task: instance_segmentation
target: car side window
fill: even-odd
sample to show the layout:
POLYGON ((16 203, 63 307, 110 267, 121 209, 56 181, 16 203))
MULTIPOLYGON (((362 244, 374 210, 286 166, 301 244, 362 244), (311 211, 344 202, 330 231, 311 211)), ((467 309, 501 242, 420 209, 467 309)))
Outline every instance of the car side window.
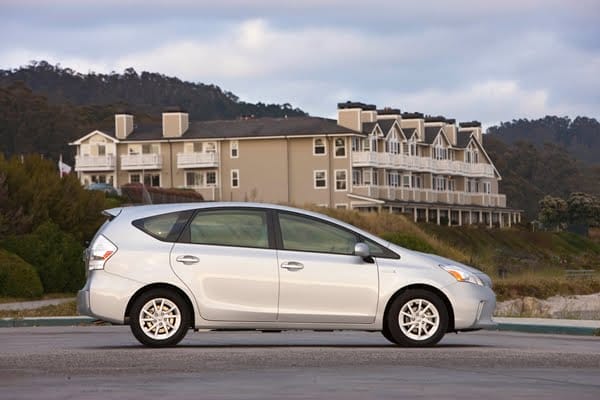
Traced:
POLYGON ((293 214, 280 212, 278 216, 282 239, 282 245, 284 250, 330 253, 350 255, 354 254, 354 247, 357 242, 357 236, 351 232, 328 223, 315 219, 293 214))
POLYGON ((401 258, 397 254, 386 248, 368 239, 364 238, 362 241, 368 245, 370 252, 371 257, 390 258, 396 259, 401 258))
POLYGON ((246 247, 263 248, 269 248, 267 217, 266 211, 256 210, 229 209, 225 210, 203 211, 198 212, 191 222, 189 228, 189 242, 195 244, 201 244, 246 247))
POLYGON ((193 212, 191 209, 187 211, 184 211, 157 215, 136 220, 132 222, 133 225, 144 232, 160 240, 170 242, 176 241, 193 212))

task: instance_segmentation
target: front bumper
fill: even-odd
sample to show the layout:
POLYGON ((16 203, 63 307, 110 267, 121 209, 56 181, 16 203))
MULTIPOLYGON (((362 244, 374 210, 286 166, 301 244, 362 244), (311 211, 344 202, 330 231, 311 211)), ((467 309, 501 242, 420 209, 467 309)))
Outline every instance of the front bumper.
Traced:
POLYGON ((487 329, 497 326, 493 319, 493 315, 496 305, 496 297, 493 291, 488 286, 480 286, 464 282, 456 282, 444 288, 444 291, 452 304, 454 315, 454 329, 457 331, 464 330, 487 329))

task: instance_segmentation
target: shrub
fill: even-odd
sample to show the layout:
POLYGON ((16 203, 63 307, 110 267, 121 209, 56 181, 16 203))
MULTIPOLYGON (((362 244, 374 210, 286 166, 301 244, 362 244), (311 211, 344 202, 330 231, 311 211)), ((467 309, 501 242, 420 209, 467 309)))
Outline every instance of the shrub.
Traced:
POLYGON ((85 277, 85 272, 82 257, 83 247, 70 235, 60 230, 59 226, 49 221, 38 227, 33 233, 9 238, 3 242, 3 247, 19 256, 33 266, 39 275, 44 289, 45 293, 62 292, 73 292, 82 287, 85 277))
POLYGON ((38 275, 34 268, 20 257, 0 248, 0 296, 15 297, 33 298, 41 296, 43 292, 42 284, 38 275))
POLYGON ((389 232, 381 235, 382 238, 388 241, 406 248, 409 249, 426 253, 435 253, 435 249, 428 243, 421 239, 415 236, 398 232, 389 232))

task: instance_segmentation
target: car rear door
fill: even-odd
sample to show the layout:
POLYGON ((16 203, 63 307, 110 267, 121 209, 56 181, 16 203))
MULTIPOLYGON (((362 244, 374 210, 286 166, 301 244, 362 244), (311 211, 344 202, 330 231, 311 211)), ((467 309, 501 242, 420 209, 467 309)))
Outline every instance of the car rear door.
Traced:
POLYGON ((220 321, 275 321, 277 316, 278 292, 278 272, 277 257, 273 238, 268 229, 269 212, 258 208, 223 208, 219 209, 202 209, 195 214, 179 241, 173 246, 170 257, 171 266, 176 274, 192 291, 198 303, 200 314, 205 320, 220 321))
POLYGON ((333 224, 300 214, 280 211, 277 215, 275 225, 278 232, 278 249, 277 254, 280 276, 279 321, 311 323, 373 323, 376 314, 378 298, 378 270, 375 261, 368 262, 353 254, 358 237, 355 233, 333 224))

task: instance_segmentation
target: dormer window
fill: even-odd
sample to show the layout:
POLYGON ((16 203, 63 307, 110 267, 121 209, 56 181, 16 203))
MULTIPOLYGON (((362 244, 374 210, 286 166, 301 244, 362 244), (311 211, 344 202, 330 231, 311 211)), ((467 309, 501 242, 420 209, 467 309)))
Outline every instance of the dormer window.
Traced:
POLYGON ((442 139, 438 136, 434 142, 432 150, 432 157, 435 159, 440 160, 444 160, 448 159, 448 150, 444 145, 442 139))

